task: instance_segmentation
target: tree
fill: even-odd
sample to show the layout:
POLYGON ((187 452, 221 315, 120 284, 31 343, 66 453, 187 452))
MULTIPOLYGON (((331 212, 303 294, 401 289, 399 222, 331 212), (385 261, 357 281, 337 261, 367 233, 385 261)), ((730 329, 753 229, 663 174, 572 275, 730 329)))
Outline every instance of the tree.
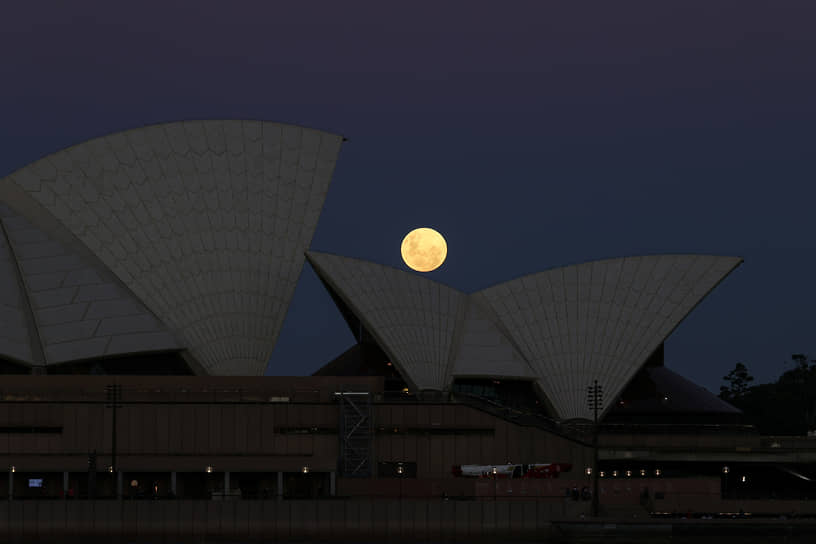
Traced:
POLYGON ((806 354, 799 353, 791 356, 793 368, 785 371, 775 382, 755 385, 751 383, 754 379, 748 372, 744 364, 738 363, 730 373, 723 378, 727 384, 720 387, 720 398, 732 404, 743 412, 743 422, 754 425, 762 435, 802 435, 816 427, 816 364, 816 360, 809 359, 806 354))
POLYGON ((800 354, 792 354, 791 359, 794 363, 794 368, 783 373, 782 377, 779 379, 782 381, 792 381, 803 384, 807 382, 809 378, 816 369, 816 366, 812 366, 808 363, 815 362, 813 359, 809 361, 807 356, 804 354, 798 353, 800 354))
MULTIPOLYGON (((794 364, 794 368, 783 373, 777 383, 778 388, 796 401, 798 414, 804 415, 804 422, 808 431, 814 429, 814 416, 816 405, 816 365, 809 364, 816 361, 808 359, 807 355, 799 353, 790 356, 794 364)), ((799 419, 794 414, 790 416, 799 419)))
POLYGON ((719 395, 723 400, 730 401, 738 400, 744 397, 748 392, 751 386, 750 384, 755 378, 748 373, 747 367, 742 362, 737 362, 734 369, 722 378, 729 384, 721 386, 719 395))

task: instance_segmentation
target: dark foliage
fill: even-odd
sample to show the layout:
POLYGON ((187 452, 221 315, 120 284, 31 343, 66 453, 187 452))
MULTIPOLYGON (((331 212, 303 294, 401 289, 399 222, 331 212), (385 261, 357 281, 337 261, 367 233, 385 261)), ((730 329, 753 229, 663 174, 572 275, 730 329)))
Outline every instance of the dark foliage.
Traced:
POLYGON ((763 435, 803 435, 816 427, 816 366, 815 361, 810 360, 803 354, 794 354, 791 358, 795 367, 784 372, 776 382, 767 384, 749 385, 753 378, 742 363, 738 363, 732 371, 723 378, 729 385, 721 387, 720 397, 743 411, 745 423, 754 424, 763 435))
POLYGON ((749 374, 746 367, 743 363, 738 362, 733 370, 722 378, 730 385, 721 387, 719 396, 723 399, 730 402, 741 399, 746 395, 750 387, 750 382, 754 381, 754 377, 749 374))

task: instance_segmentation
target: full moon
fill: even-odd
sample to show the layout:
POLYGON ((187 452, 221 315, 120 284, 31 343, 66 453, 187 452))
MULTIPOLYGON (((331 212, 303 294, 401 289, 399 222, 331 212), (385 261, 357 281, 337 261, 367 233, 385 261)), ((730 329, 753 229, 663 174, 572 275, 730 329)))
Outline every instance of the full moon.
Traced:
POLYGON ((412 269, 421 272, 430 272, 442 265, 446 258, 447 252, 447 245, 443 236, 432 228, 417 228, 408 233, 404 238, 401 245, 401 255, 406 265, 412 269))

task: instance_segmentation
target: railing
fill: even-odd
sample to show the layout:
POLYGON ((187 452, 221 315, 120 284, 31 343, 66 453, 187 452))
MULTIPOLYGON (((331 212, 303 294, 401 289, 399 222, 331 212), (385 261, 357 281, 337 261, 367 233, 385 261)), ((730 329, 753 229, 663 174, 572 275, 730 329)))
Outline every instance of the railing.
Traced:
MULTIPOLYGON (((534 427, 589 445, 594 425, 590 422, 577 422, 563 423, 540 414, 512 408, 490 399, 467 393, 449 393, 450 401, 467 405, 518 425, 534 427)), ((693 435, 731 435, 757 437, 758 433, 753 425, 727 424, 658 424, 600 423, 600 435, 606 434, 693 435)), ((795 439, 794 446, 803 449, 816 449, 816 439, 803 438, 795 439)), ((772 437, 767 438, 768 447, 773 447, 774 443, 790 443, 790 437, 774 441, 772 437)))
POLYGON ((785 436, 762 436, 760 439, 760 447, 764 449, 775 450, 779 449, 788 450, 816 450, 816 437, 807 437, 803 436, 799 437, 785 436))
POLYGON ((489 399, 466 393, 451 393, 451 401, 470 406, 518 425, 538 428, 571 440, 581 442, 588 446, 592 434, 580 430, 576 430, 555 420, 539 414, 514 409, 489 399))
POLYGON ((727 424, 684 424, 680 423, 664 424, 657 424, 601 423, 600 428, 601 434, 714 434, 720 435, 725 434, 748 435, 756 436, 758 433, 755 427, 751 425, 727 424))

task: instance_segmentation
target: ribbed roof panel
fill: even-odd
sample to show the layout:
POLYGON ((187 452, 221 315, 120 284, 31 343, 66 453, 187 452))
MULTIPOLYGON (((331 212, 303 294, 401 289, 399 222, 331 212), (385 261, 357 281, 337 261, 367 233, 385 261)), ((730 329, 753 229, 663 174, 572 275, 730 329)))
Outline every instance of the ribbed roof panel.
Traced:
POLYGON ((445 389, 454 343, 456 326, 464 307, 466 295, 454 289, 420 276, 370 262, 316 252, 308 252, 308 258, 320 277, 331 287, 362 321, 404 376, 420 390, 425 389, 441 390, 445 389))
POLYGON ((30 304, 30 319, 37 333, 32 340, 39 343, 45 359, 38 364, 49 364, 107 356, 181 349, 170 330, 154 317, 137 298, 117 281, 109 270, 95 265, 66 247, 62 242, 55 240, 7 207, 0 204, 0 217, 14 254, 25 293, 23 300, 30 304))
POLYGON ((602 385, 607 405, 614 400, 648 357, 706 294, 742 261, 738 258, 696 255, 661 255, 613 259, 554 269, 513 280, 484 290, 478 293, 494 311, 501 324, 533 367, 541 386, 562 418, 592 417, 586 399, 587 387, 597 380, 602 385))
POLYGON ((18 266, 12 249, 9 243, 7 230, 2 220, 12 212, 5 206, 0 203, 0 356, 31 364, 43 362, 32 351, 32 343, 36 341, 35 331, 28 309, 27 299, 20 279, 18 266))
POLYGON ((500 332, 488 309, 482 307, 475 298, 471 297, 468 301, 467 309, 458 334, 459 340, 449 380, 458 376, 467 377, 496 377, 526 379, 534 379, 535 375, 524 359, 518 353, 506 336, 500 332))
POLYGON ((0 181, 15 185, 60 223, 160 319, 171 328, 205 370, 212 374, 262 375, 278 335, 323 204, 342 140, 340 136, 304 128, 261 121, 192 121, 149 126, 94 139, 43 158, 0 181))

